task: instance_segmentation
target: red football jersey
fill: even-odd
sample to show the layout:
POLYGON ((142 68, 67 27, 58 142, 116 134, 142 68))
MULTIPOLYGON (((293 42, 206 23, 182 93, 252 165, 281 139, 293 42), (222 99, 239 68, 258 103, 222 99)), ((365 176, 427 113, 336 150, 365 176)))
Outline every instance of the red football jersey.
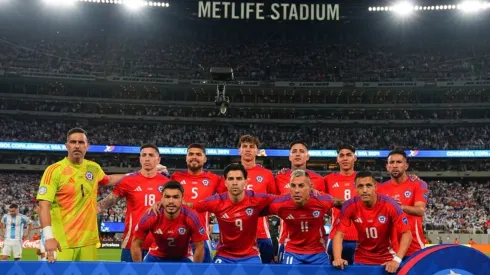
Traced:
MULTIPOLYGON (((186 202, 196 203, 204 199, 217 193, 218 187, 220 184, 222 177, 211 172, 205 171, 198 175, 193 175, 189 174, 187 170, 174 172, 170 179, 180 182, 184 189, 184 198, 186 202)), ((199 213, 201 221, 206 227, 206 233, 209 234, 209 212, 199 213)))
MULTIPOLYGON (((289 169, 285 173, 281 173, 277 174, 275 180, 277 188, 279 194, 288 194, 290 193, 289 189, 289 185, 291 174, 293 170, 289 169)), ((325 186, 323 177, 315 172, 310 170, 306 170, 315 189, 321 192, 325 192, 325 186)), ((287 225, 281 220, 281 229, 279 243, 283 245, 287 235, 287 225)))
POLYGON ((362 264, 372 264, 379 265, 392 260, 396 253, 391 246, 390 238, 393 230, 397 230, 400 234, 406 231, 410 230, 407 217, 395 201, 389 197, 378 194, 376 203, 372 208, 368 208, 362 203, 361 199, 358 195, 345 203, 342 208, 337 230, 345 233, 351 225, 352 222, 356 228, 358 233, 359 241, 355 251, 354 262, 362 264))
MULTIPOLYGON (((324 177, 325 185, 326 192, 335 198, 342 199, 346 201, 350 199, 356 195, 355 182, 356 173, 348 176, 343 175, 338 172, 334 172, 324 177)), ((336 228, 337 220, 340 214, 340 210, 336 208, 332 208, 332 227, 331 231, 329 235, 329 239, 332 239, 337 229, 336 228)), ((345 233, 344 240, 353 241, 357 241, 358 239, 357 232, 356 228, 352 225, 345 233)))
MULTIPOLYGON (((405 182, 398 184, 394 183, 390 180, 380 185, 377 189, 378 193, 386 195, 395 199, 399 199, 402 205, 412 206, 419 201, 427 204, 428 194, 427 184, 421 180, 412 181, 409 177, 405 182)), ((412 235, 412 242, 406 254, 408 256, 424 248, 425 238, 423 232, 423 217, 406 214, 407 215, 412 235)), ((393 246, 396 252, 398 249, 398 240, 396 232, 392 237, 393 246)))
POLYGON ((192 255, 192 251, 189 245, 191 240, 194 242, 204 241, 208 239, 204 225, 201 224, 199 217, 193 210, 185 206, 182 206, 180 215, 176 219, 171 220, 166 217, 162 208, 160 214, 156 215, 152 213, 144 215, 136 226, 135 232, 136 238, 143 239, 148 235, 153 235, 154 239, 154 244, 150 249, 149 254, 156 257, 167 258, 180 258, 192 255))
MULTIPOLYGON (((250 190, 256 193, 269 194, 278 194, 273 174, 271 171, 259 165, 256 165, 252 168, 246 169, 248 176, 247 181, 246 190, 250 190)), ((270 234, 269 227, 268 217, 260 217, 258 225, 257 238, 260 239, 271 238, 270 234)), ((222 185, 225 188, 220 188, 221 193, 228 192, 223 180, 222 185)))
POLYGON ((285 242, 285 251, 301 254, 315 254, 325 252, 325 239, 324 216, 334 205, 333 196, 327 195, 316 196, 312 194, 307 203, 302 207, 297 206, 292 199, 290 193, 273 199, 268 209, 270 213, 274 214, 280 217, 288 227, 288 233, 285 242))
POLYGON ((215 214, 219 225, 220 237, 216 254, 217 255, 229 258, 245 258, 259 255, 256 239, 259 216, 260 212, 270 203, 272 197, 265 194, 260 194, 246 190, 245 197, 240 203, 232 203, 228 196, 228 193, 217 194, 195 204, 194 207, 197 212, 201 212, 208 211, 215 214))
MULTIPOLYGON (((161 192, 165 183, 170 179, 158 173, 154 178, 147 178, 139 172, 135 172, 124 177, 116 184, 112 193, 120 197, 125 197, 127 206, 124 231, 123 235, 122 248, 130 249, 135 228, 137 224, 147 209, 156 202, 160 201, 162 196, 161 192)), ((142 247, 143 250, 148 250, 153 242, 153 238, 150 234, 145 241, 142 247)))

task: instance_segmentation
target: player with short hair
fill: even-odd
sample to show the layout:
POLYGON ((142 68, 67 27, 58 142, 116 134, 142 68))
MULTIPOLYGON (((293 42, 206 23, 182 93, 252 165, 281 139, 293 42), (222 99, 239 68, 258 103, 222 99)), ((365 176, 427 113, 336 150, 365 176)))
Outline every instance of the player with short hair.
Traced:
POLYGON ((54 262, 56 258, 55 251, 60 250, 56 259, 64 261, 95 261, 97 257, 96 245, 100 242, 99 238, 96 213, 97 209, 97 191, 98 185, 111 186, 116 184, 120 177, 116 176, 107 176, 97 163, 83 159, 90 145, 85 130, 78 128, 74 128, 68 131, 65 146, 68 152, 67 157, 51 165, 44 171, 38 192, 37 198, 40 208, 40 219, 45 242, 44 244, 49 262, 54 262))
POLYGON ((17 261, 22 258, 22 240, 28 237, 30 233, 33 228, 33 222, 26 216, 19 213, 17 204, 11 204, 9 207, 9 213, 4 215, 0 221, 0 238, 3 238, 2 260, 8 260, 9 256, 13 255, 13 258, 17 261), (27 226, 27 231, 24 235, 24 227, 27 226))
MULTIPOLYGON (((131 253, 131 243, 134 236, 135 228, 137 224, 148 208, 156 202, 160 201, 162 193, 163 187, 170 179, 157 171, 157 166, 161 160, 158 147, 153 144, 145 144, 140 147, 140 155, 139 159, 141 168, 138 172, 131 173, 121 179, 113 189, 112 193, 98 203, 98 211, 103 212, 110 208, 123 198, 126 198, 126 211, 125 224, 122 243, 121 258, 121 262, 132 262, 131 253)), ((153 242, 152 234, 149 234, 147 240, 141 245, 143 257, 146 255, 153 242)))
MULTIPOLYGON (((354 166, 357 159, 354 147, 348 144, 341 144, 337 150, 337 162, 339 165, 341 171, 331 173, 324 177, 326 193, 331 195, 335 198, 346 200, 349 200, 356 195, 355 182, 356 173, 354 170, 354 166)), ((351 264, 353 264, 354 258, 354 254, 357 244, 358 237, 356 228, 352 223, 345 233, 343 241, 342 259, 346 259, 351 264)), ((336 231, 336 226, 335 226, 340 214, 340 210, 336 208, 332 208, 332 229, 328 237, 327 252, 332 260, 333 258, 332 241, 331 241, 336 231)))
MULTIPOLYGON (((205 148, 202 144, 190 144, 187 149, 186 160, 187 166, 187 170, 175 172, 171 177, 171 179, 181 183, 184 189, 184 202, 195 203, 217 193, 222 177, 211 172, 202 170, 207 160, 205 148)), ((203 263, 208 263, 212 262, 211 255, 211 246, 209 240, 204 242, 204 248, 205 254, 203 263)), ((203 213, 198 213, 201 219, 201 223, 205 225, 207 235, 209 236, 209 215, 208 211, 203 213)))
MULTIPOLYGON (((238 146, 239 154, 241 158, 241 163, 245 168, 247 172, 247 179, 246 190, 251 190, 256 193, 269 194, 278 194, 273 173, 269 170, 256 163, 256 158, 259 153, 260 142, 257 137, 249 135, 244 135, 240 137, 238 146)), ((261 217, 259 220, 257 235, 257 241, 259 248, 262 263, 270 263, 274 261, 274 251, 269 226, 268 217, 261 217)), ((223 181, 219 193, 226 192, 226 188, 223 181)))
POLYGON ((278 197, 273 200, 268 208, 269 213, 277 215, 282 219, 287 226, 288 232, 285 244, 285 248, 283 264, 313 264, 322 265, 330 264, 330 260, 326 252, 325 239, 324 216, 335 204, 340 208, 341 202, 339 201, 335 202, 331 195, 314 195, 312 192, 312 183, 306 170, 299 169, 292 172, 290 181, 289 194, 278 197))
MULTIPOLYGON (((410 256, 425 247, 425 238, 423 228, 423 219, 425 212, 428 196, 428 190, 427 183, 420 179, 411 177, 406 172, 409 166, 407 160, 407 155, 403 150, 395 149, 389 153, 386 167, 391 176, 390 180, 380 185, 377 192, 388 196, 392 198, 399 204, 401 208, 407 215, 412 235, 412 241, 408 250, 405 256, 410 256)), ((399 247, 397 242, 396 233, 392 239, 395 250, 399 247)))
MULTIPOLYGON (((293 141, 289 146, 290 150, 289 155, 289 159, 291 163, 291 169, 284 169, 276 175, 275 180, 277 188, 279 194, 290 194, 289 186, 291 175, 294 170, 301 169, 307 171, 314 190, 321 192, 325 192, 325 185, 323 177, 311 170, 306 169, 309 158, 308 147, 306 143, 302 141, 293 141)), ((282 220, 281 223, 281 229, 279 241, 278 262, 282 263, 283 259, 284 249, 284 244, 287 240, 286 241, 287 233, 287 227, 282 220)))
POLYGON ((198 212, 203 212, 207 211, 213 213, 216 217, 219 225, 220 233, 220 237, 215 258, 213 260, 214 263, 233 263, 260 264, 262 262, 259 256, 259 251, 256 238, 260 213, 270 202, 272 198, 266 194, 260 194, 249 190, 245 190, 248 174, 246 168, 241 164, 230 164, 224 169, 225 183, 228 191, 225 193, 217 194, 197 203, 193 205, 194 209, 198 212))
POLYGON ((204 255, 204 241, 208 239, 204 225, 201 224, 198 214, 186 206, 182 205, 184 196, 184 189, 180 183, 175 181, 169 181, 163 188, 161 199, 162 208, 160 214, 148 213, 143 216, 136 227, 131 249, 132 258, 136 262, 142 262, 142 245, 149 234, 153 235, 155 245, 144 258, 144 262, 191 262, 192 251, 190 248, 190 241, 194 242, 195 250, 192 260, 196 263, 202 262, 204 255))
POLYGON ((334 259, 332 263, 335 267, 342 269, 348 264, 347 260, 342 258, 343 240, 344 235, 353 222, 357 230, 359 239, 358 245, 355 252, 354 261, 356 264, 379 265, 385 265, 387 272, 394 273, 398 268, 409 246, 412 239, 407 217, 395 201, 389 197, 376 193, 377 182, 371 172, 358 172, 355 179, 357 196, 345 202, 342 208, 340 219, 337 220, 338 225, 337 230, 333 239, 333 249, 334 259), (394 230, 400 234, 400 248, 396 252, 391 248, 390 238, 394 230))

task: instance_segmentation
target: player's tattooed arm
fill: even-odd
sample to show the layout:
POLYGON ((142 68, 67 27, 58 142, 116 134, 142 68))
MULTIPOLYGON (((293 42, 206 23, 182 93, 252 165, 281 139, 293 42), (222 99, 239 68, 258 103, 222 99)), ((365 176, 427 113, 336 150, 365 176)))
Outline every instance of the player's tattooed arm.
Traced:
POLYGON ((121 198, 113 193, 112 193, 102 200, 98 202, 97 207, 97 213, 99 213, 105 211, 115 205, 121 198))

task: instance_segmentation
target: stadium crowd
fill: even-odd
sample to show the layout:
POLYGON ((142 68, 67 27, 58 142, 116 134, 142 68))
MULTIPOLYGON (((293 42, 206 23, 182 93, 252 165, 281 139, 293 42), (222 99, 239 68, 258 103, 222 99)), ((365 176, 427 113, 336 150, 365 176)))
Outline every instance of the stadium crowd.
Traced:
POLYGON ((361 127, 357 124, 355 128, 291 126, 284 127, 268 125, 226 125, 156 124, 130 124, 114 122, 100 122, 81 120, 76 122, 63 120, 17 119, 10 117, 0 120, 0 140, 4 141, 65 143, 66 131, 73 127, 81 127, 87 130, 89 135, 89 140, 92 144, 113 145, 133 145, 138 146, 145 142, 149 142, 163 146, 178 146, 183 147, 195 142, 204 144, 208 147, 229 148, 235 148, 239 137, 244 134, 249 134, 259 137, 264 143, 262 148, 286 148, 289 143, 295 140, 304 140, 313 148, 336 148, 340 141, 346 142, 360 149, 391 149, 397 147, 416 150, 425 149, 485 149, 490 148, 490 128, 486 126, 435 127, 408 125, 404 127, 361 127))
POLYGON ((361 43, 354 44, 295 41, 273 41, 257 43, 251 42, 247 43, 227 41, 199 42, 189 38, 173 39, 161 39, 157 37, 141 41, 139 37, 83 37, 75 38, 69 35, 63 36, 17 36, 6 33, 0 41, 0 69, 19 70, 26 69, 61 73, 107 75, 115 74, 122 75, 182 78, 207 78, 207 70, 219 61, 222 65, 234 68, 238 78, 253 80, 351 81, 364 81, 446 79, 490 79, 489 63, 490 59, 488 41, 473 44, 456 42, 440 41, 436 44, 423 47, 416 43, 404 45, 395 44, 373 45, 361 43))
MULTIPOLYGON (((428 185, 430 193, 429 200, 426 213, 425 222, 426 229, 437 229, 451 231, 462 230, 466 232, 473 233, 479 231, 485 232, 490 221, 490 181, 486 180, 476 180, 474 181, 429 181, 428 185)), ((0 193, 5 194, 0 200, 0 214, 4 214, 8 211, 8 207, 12 202, 20 205, 19 211, 37 221, 37 216, 33 211, 34 202, 41 175, 34 173, 2 173, 0 177, 0 193)), ((110 209, 105 212, 100 214, 100 220, 104 222, 124 222, 125 217, 126 203, 123 199, 110 209)), ((113 189, 108 188, 99 188, 99 199, 105 198, 113 189)))

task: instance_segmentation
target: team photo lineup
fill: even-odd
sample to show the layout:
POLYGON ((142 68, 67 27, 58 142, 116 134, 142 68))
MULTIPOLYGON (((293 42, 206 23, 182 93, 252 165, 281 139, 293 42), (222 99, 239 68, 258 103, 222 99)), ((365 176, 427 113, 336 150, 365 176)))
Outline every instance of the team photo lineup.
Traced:
MULTIPOLYGON (((127 174, 106 175, 96 162, 84 159, 90 143, 87 134, 82 128, 73 128, 67 134, 68 157, 49 166, 43 174, 37 195, 42 231, 42 254, 49 261, 97 261, 97 244, 99 240, 96 213, 110 208, 121 198, 126 197, 127 207, 121 254, 121 262, 142 262, 247 263, 255 264, 266 263, 332 265, 341 269, 353 264, 385 265, 388 272, 395 273, 404 258, 424 248, 425 242, 422 226, 422 221, 428 197, 427 184, 416 176, 407 174, 408 165, 406 152, 396 149, 390 152, 386 165, 392 180, 379 184, 371 172, 354 172, 355 148, 347 144, 340 146, 337 151, 340 170, 323 177, 305 168, 309 158, 307 144, 299 140, 289 145, 291 169, 283 169, 274 176, 271 171, 256 164, 260 143, 256 137, 248 135, 241 136, 238 145, 241 162, 228 165, 224 170, 222 177, 202 169, 206 162, 205 147, 200 144, 188 145, 186 159, 188 170, 169 174, 161 163, 158 146, 151 144, 142 145, 140 149, 141 171, 127 174), (281 218, 281 230, 276 258, 266 219, 270 214, 281 218), (219 239, 216 255, 212 258, 209 242, 209 213, 214 214, 220 227, 219 239), (114 186, 112 193, 97 203, 97 187, 114 186), (324 226, 324 215, 331 215, 333 228, 327 237, 324 226)), ((27 218, 17 229, 21 231, 24 223, 31 223, 27 218)), ((6 243, 3 254, 11 247, 6 243)))

